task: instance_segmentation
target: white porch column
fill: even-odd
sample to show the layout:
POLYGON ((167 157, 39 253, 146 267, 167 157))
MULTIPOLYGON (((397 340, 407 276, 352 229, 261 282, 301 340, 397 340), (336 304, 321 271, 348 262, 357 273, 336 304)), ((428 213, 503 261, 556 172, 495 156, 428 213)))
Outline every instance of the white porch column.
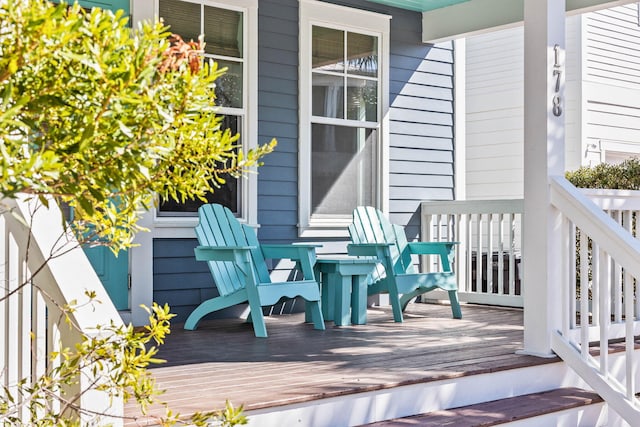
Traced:
POLYGON ((556 239, 561 239, 558 214, 550 205, 548 176, 564 174, 564 92, 565 0, 524 0, 524 48, 525 82, 524 101, 524 233, 523 249, 525 294, 524 299, 524 353, 542 356, 551 356, 551 332, 559 328, 560 312, 559 298, 560 294, 561 276, 558 271, 560 246, 556 239), (557 87, 557 74, 554 69, 562 73, 557 87), (554 100, 563 111, 554 110, 554 100))

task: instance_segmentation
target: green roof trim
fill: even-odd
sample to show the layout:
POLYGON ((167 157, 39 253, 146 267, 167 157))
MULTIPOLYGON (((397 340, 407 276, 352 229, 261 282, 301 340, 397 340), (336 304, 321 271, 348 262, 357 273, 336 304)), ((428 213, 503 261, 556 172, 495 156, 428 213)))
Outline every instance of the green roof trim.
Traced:
POLYGON ((369 1, 403 9, 419 12, 429 11, 469 1, 470 0, 369 0, 369 1))

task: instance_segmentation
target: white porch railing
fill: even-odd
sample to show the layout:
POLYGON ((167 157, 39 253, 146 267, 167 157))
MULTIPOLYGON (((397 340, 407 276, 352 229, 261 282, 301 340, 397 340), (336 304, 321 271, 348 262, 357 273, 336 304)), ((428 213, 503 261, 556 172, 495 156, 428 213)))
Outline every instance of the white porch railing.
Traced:
MULTIPOLYGON (((458 282, 460 300, 466 302, 519 307, 523 307, 523 301, 521 281, 522 273, 521 251, 522 245, 521 238, 523 210, 523 200, 490 200, 427 202, 421 204, 422 241, 434 241, 445 240, 461 242, 456 248, 454 267, 458 282)), ((425 258, 422 263, 423 271, 429 271, 433 261, 425 258)))
POLYGON ((552 349, 601 395, 616 412, 632 425, 636 425, 640 415, 640 401, 634 396, 637 390, 638 370, 634 336, 640 332, 640 325, 638 321, 637 280, 640 276, 640 242, 627 231, 635 227, 637 204, 628 197, 612 197, 613 193, 589 191, 591 197, 597 201, 598 205, 590 201, 588 197, 562 177, 554 177, 551 181, 551 204, 561 213, 563 230, 562 249, 562 281, 570 286, 559 286, 559 296, 562 300, 561 324, 552 339, 552 349), (612 339, 624 337, 624 363, 618 365, 609 362, 608 349, 612 339), (597 345, 601 350, 598 360, 590 354, 590 343, 597 345), (609 214, 601 209, 609 209, 609 214))
MULTIPOLYGON (((0 202, 0 233, 2 240, 0 247, 0 320, 0 364, 3 368, 0 374, 0 394, 6 399, 8 391, 14 399, 5 418, 0 413, 0 422, 12 424, 7 417, 17 417, 23 426, 34 423, 27 407, 30 396, 18 393, 19 383, 31 384, 36 378, 49 373, 60 361, 51 354, 63 348, 72 348, 81 338, 81 333, 96 335, 95 325, 112 321, 118 326, 121 320, 89 262, 75 240, 65 232, 59 211, 54 202, 49 210, 35 201, 4 199, 0 202), (89 300, 84 291, 93 291, 101 304, 84 304, 89 300), (64 305, 77 307, 74 311, 62 311, 64 305), (70 328, 65 321, 65 315, 77 328, 70 328)), ((78 371, 78 383, 66 387, 64 397, 72 399, 85 412, 81 415, 82 425, 122 425, 123 403, 118 398, 111 402, 105 393, 96 390, 88 367, 78 371), (109 414, 99 419, 95 414, 109 414)), ((46 399, 36 416, 51 404, 56 411, 65 408, 59 399, 46 399)))

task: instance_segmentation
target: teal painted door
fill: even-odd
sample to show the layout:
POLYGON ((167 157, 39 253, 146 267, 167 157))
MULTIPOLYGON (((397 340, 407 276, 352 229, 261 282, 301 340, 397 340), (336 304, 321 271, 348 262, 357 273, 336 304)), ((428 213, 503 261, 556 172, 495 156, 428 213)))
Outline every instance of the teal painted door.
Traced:
POLYGON ((107 248, 98 246, 84 249, 86 254, 115 306, 119 310, 125 310, 129 308, 128 282, 129 272, 129 256, 128 251, 120 251, 117 257, 107 248))
MULTIPOLYGON (((129 283, 128 279, 129 275, 129 256, 128 251, 120 251, 117 257, 108 249, 103 247, 95 247, 93 248, 85 248, 85 252, 113 302, 117 309, 121 310, 125 310, 129 308, 129 283)), ((89 8, 94 7, 99 7, 105 9, 117 10, 122 9, 128 16, 130 11, 130 0, 108 0, 86 1, 80 0, 79 4, 83 7, 89 8)))

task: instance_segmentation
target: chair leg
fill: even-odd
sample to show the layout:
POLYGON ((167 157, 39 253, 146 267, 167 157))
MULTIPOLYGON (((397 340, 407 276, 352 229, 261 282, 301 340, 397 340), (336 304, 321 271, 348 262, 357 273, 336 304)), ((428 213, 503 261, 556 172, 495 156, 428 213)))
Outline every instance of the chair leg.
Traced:
POLYGON ((400 296, 395 285, 391 285, 393 286, 389 286, 389 297, 395 323, 396 322, 403 322, 402 305, 400 300, 400 296))
POLYGON ((321 330, 325 330, 325 326, 321 308, 319 301, 308 301, 306 305, 311 313, 314 325, 314 329, 321 330))
POLYGON ((234 305, 242 303, 247 301, 247 297, 245 293, 240 292, 230 295, 217 297, 204 301, 192 311, 192 312, 188 317, 184 325, 184 329, 189 330, 195 330, 202 318, 211 313, 234 305))
POLYGON ((268 336, 267 334, 265 321, 261 306, 258 298, 251 295, 249 295, 250 316, 252 320, 254 331, 256 337, 265 338, 268 336))
POLYGON ((462 315, 460 306, 456 290, 450 290, 452 291, 448 291, 448 293, 450 301, 453 318, 457 319, 461 319, 462 315))

